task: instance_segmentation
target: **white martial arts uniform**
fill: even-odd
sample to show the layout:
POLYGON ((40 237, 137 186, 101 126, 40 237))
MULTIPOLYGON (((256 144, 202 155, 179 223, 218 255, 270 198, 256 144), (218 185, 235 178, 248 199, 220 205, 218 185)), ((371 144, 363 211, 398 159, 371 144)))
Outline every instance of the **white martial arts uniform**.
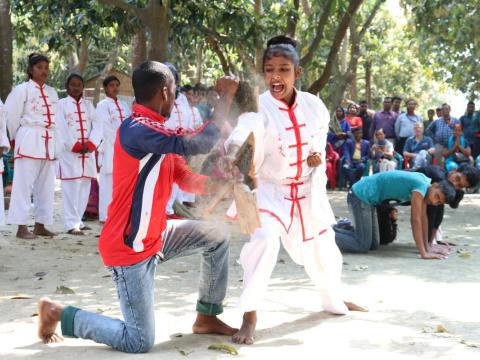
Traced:
MULTIPOLYGON (((258 178, 257 199, 262 226, 252 235, 250 241, 245 244, 241 252, 240 259, 244 271, 243 290, 238 306, 244 312, 258 310, 276 262, 281 242, 293 260, 297 263, 303 265, 309 277, 318 285, 323 301, 323 308, 333 313, 343 314, 348 311, 343 299, 341 284, 342 256, 336 244, 331 226, 335 221, 326 193, 325 152, 329 118, 329 114, 321 99, 311 94, 297 91, 294 105, 290 108, 267 92, 260 96, 260 113, 246 113, 241 116, 236 127, 225 144, 226 149, 230 144, 241 145, 251 131, 255 133, 256 145, 254 162, 258 178), (321 153, 322 164, 316 168, 310 168, 306 163, 307 156, 315 152, 321 153)), ((229 211, 230 215, 236 213, 233 206, 229 211)))
MULTIPOLYGON (((190 106, 185 95, 180 93, 176 100, 170 117, 165 123, 166 127, 173 130, 179 129, 188 130, 195 130, 202 126, 203 122, 199 110, 195 107, 190 106)), ((176 200, 181 203, 185 202, 189 202, 193 203, 195 200, 195 194, 188 193, 181 190, 175 183, 172 188, 172 193, 166 208, 166 212, 169 216, 174 213, 173 209, 173 205, 176 200)))
POLYGON ((82 220, 89 198, 91 179, 97 179, 97 168, 95 156, 95 151, 102 141, 102 126, 96 115, 95 109, 90 101, 82 99, 78 101, 69 96, 66 98, 59 100, 56 111, 56 117, 59 136, 62 147, 58 169, 58 176, 62 181, 62 191, 64 214, 64 224, 65 230, 80 229, 84 227, 82 220), (79 152, 78 148, 84 145, 88 146, 91 152, 83 154, 79 152))
MULTIPOLYGON (((0 148, 2 149, 2 153, 8 152, 10 148, 9 141, 7 136, 6 123, 6 112, 3 103, 0 99, 0 148)), ((0 217, 0 225, 5 225, 5 217, 4 196, 4 190, 3 177, 4 167, 3 158, 0 157, 0 217)))
POLYGON ((106 221, 108 206, 112 199, 112 190, 113 182, 112 178, 114 145, 117 130, 123 120, 127 119, 131 114, 131 110, 129 106, 120 100, 115 100, 108 96, 97 104, 96 113, 99 120, 101 121, 103 130, 103 140, 99 150, 100 175, 99 178, 99 221, 106 221))
POLYGON ((48 225, 53 224, 53 210, 55 179, 55 161, 58 155, 59 149, 54 111, 58 100, 58 96, 55 90, 47 85, 41 86, 32 80, 15 87, 9 95, 6 101, 5 106, 7 117, 7 126, 11 141, 15 140, 14 157, 14 173, 8 218, 10 224, 24 225, 28 222, 32 191, 33 189, 34 211, 35 222, 48 225))

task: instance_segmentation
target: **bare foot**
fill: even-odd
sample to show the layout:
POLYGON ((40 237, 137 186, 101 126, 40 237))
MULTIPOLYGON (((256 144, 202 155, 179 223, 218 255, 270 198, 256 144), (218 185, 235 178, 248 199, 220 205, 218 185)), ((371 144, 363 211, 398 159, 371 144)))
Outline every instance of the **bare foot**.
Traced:
POLYGON ((36 235, 48 237, 53 237, 57 235, 56 233, 52 232, 45 228, 44 224, 39 223, 35 223, 34 229, 33 232, 36 235))
POLYGON ((85 233, 81 230, 77 228, 73 229, 71 229, 67 231, 67 233, 73 235, 77 235, 82 236, 80 235, 85 235, 85 233))
POLYGON ((27 226, 25 225, 19 225, 18 228, 16 235, 17 238, 26 239, 30 240, 31 239, 35 239, 37 236, 33 233, 29 231, 27 226))
POLYGON ((361 306, 351 302, 344 302, 347 307, 349 311, 350 311, 369 312, 368 308, 364 307, 361 306))
POLYGON ((434 244, 432 245, 431 246, 431 252, 443 255, 448 256, 450 252, 450 247, 444 245, 440 245, 434 244))
POLYGON ((38 304, 39 323, 38 324, 38 336, 45 344, 50 343, 55 343, 63 341, 63 337, 55 333, 56 328, 61 316, 64 307, 60 304, 51 300, 48 298, 41 298, 38 304))
POLYGON ((197 317, 195 322, 192 327, 193 333, 198 334, 214 334, 227 335, 231 336, 239 329, 234 329, 223 322, 215 316, 210 316, 198 313, 197 312, 197 317))
POLYGON ((257 318, 256 311, 249 312, 244 313, 242 325, 239 331, 232 336, 233 343, 250 345, 254 343, 254 334, 256 326, 257 318))

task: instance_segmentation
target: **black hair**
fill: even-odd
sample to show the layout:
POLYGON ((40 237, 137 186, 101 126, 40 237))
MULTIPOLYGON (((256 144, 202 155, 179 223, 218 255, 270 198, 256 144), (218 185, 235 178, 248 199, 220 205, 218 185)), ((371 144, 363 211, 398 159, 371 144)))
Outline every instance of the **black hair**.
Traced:
POLYGON ((438 107, 437 106, 436 111, 442 111, 442 107, 440 107, 442 106, 438 107))
POLYGON ((155 95, 158 91, 174 82, 174 78, 172 73, 167 66, 159 62, 153 61, 146 61, 141 64, 133 71, 132 78, 132 84, 134 91, 134 95, 138 104, 143 104, 153 99, 155 95))
POLYGON ((467 105, 474 105, 476 104, 472 101, 469 101, 467 105))
POLYGON ((120 85, 120 80, 114 75, 108 75, 103 81, 103 87, 106 88, 110 82, 115 81, 117 81, 120 85))
POLYGON ((427 113, 430 112, 435 112, 435 110, 433 109, 429 109, 428 108, 427 113))
POLYGON ((402 98, 398 96, 394 96, 390 98, 392 99, 392 101, 398 100, 402 101, 402 98))
POLYGON ((335 108, 335 112, 340 109, 341 110, 343 115, 345 116, 345 110, 342 106, 338 106, 335 108))
POLYGON ((82 76, 79 74, 75 73, 71 73, 67 78, 65 84, 65 88, 67 89, 69 84, 71 80, 75 78, 79 79, 82 83, 83 84, 84 84, 84 80, 82 76))
POLYGON ((258 112, 258 103, 256 95, 253 86, 248 82, 244 81, 240 81, 235 95, 233 100, 236 105, 238 109, 239 114, 250 112, 258 112))
POLYGON ((363 100, 359 102, 360 105, 367 104, 368 106, 368 102, 365 100, 363 100))
POLYGON ((192 85, 188 84, 186 86, 185 84, 182 88, 182 91, 185 92, 191 91, 195 89, 194 88, 192 85))
POLYGON ((465 175, 469 184, 469 188, 476 188, 478 185, 480 181, 480 169, 468 164, 462 164, 455 170, 465 175))
POLYGON ((445 196, 445 204, 449 204, 450 205, 455 204, 457 198, 457 194, 455 189, 451 182, 447 180, 443 180, 439 182, 438 181, 438 186, 445 196))
POLYGON ((463 198, 465 193, 464 192, 463 190, 456 190, 455 199, 450 203, 449 204, 452 209, 457 209, 459 205, 459 204, 463 198))
POLYGON ((32 79, 32 74, 31 74, 33 67, 37 64, 41 62, 46 62, 49 64, 50 62, 48 57, 44 55, 37 53, 31 53, 28 57, 28 62, 27 73, 28 79, 32 79))
POLYGON ((180 80, 180 76, 178 71, 174 65, 172 63, 168 62, 165 62, 162 64, 166 65, 171 72, 173 76, 175 83, 178 86, 176 87, 179 88, 180 80))
POLYGON ((300 65, 300 61, 298 53, 296 49, 298 43, 293 39, 287 36, 280 35, 272 38, 267 42, 267 47, 264 52, 263 57, 263 63, 262 67, 264 67, 266 61, 274 57, 284 57, 288 59, 293 63, 295 68, 298 68, 300 65))
POLYGON ((387 202, 385 202, 376 207, 379 230, 380 244, 384 245, 388 244, 392 242, 396 239, 397 235, 398 226, 396 220, 392 219, 390 215, 392 211, 397 211, 397 209, 393 206, 387 202))
POLYGON ((353 103, 350 103, 347 108, 348 111, 351 107, 355 106, 357 109, 357 105, 353 103))
POLYGON ((206 86, 200 83, 197 83, 193 88, 193 89, 195 93, 203 91, 206 92, 209 90, 206 86))

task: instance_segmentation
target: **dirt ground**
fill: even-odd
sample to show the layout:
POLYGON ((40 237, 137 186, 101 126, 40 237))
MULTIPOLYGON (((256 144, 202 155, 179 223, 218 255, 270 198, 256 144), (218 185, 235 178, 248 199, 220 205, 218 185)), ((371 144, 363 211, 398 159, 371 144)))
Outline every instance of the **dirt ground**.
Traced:
MULTIPOLYGON (((480 312, 478 308, 480 289, 480 195, 467 195, 458 210, 447 209, 443 229, 446 239, 458 245, 446 261, 420 260, 411 237, 408 208, 400 210, 399 238, 395 243, 365 255, 345 254, 343 278, 349 298, 369 307, 370 313, 354 313, 344 316, 333 316, 320 311, 318 294, 301 267, 293 263, 285 252, 281 251, 265 303, 260 310, 256 344, 252 346, 233 345, 239 352, 238 358, 265 359, 285 358, 326 359, 480 359, 480 312)), ((125 358, 206 359, 229 358, 233 356, 207 349, 213 343, 231 343, 229 337, 191 334, 191 326, 195 317, 196 288, 198 278, 199 256, 192 256, 165 263, 156 269, 156 344, 151 353, 139 355, 122 354, 90 341, 71 339, 55 345, 43 345, 37 338, 37 300, 45 294, 59 301, 111 316, 120 316, 114 285, 98 254, 96 246, 100 227, 97 222, 88 222, 93 229, 84 237, 69 236, 62 233, 52 240, 21 241, 14 238, 14 227, 8 226, 1 230, 0 247, 0 359, 121 359, 125 358), (64 286, 74 290, 75 294, 56 294, 56 288, 64 286)), ((234 308, 241 290, 242 269, 236 261, 245 238, 236 234, 235 226, 231 226, 232 232, 230 275, 225 311, 221 319, 234 326, 240 326, 241 313, 234 308)), ((332 192, 330 196, 336 215, 347 217, 346 192, 332 192)), ((55 231, 62 231, 61 205, 57 191, 55 231)))

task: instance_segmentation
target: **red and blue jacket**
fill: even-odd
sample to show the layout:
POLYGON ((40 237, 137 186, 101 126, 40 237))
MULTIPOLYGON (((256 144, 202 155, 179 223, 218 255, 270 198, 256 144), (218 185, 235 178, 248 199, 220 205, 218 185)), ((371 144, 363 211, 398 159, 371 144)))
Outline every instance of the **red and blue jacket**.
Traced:
POLYGON ((161 250, 163 233, 166 227, 166 217, 165 208, 170 196, 173 183, 177 183, 182 190, 203 195, 207 177, 193 173, 186 164, 182 156, 208 153, 219 138, 219 130, 214 124, 206 123, 194 132, 186 132, 181 129, 171 131, 164 126, 165 118, 156 112, 141 105, 134 105, 132 116, 123 121, 117 132, 114 148, 113 169, 113 189, 112 200, 108 209, 108 217, 99 239, 99 251, 106 266, 122 266, 133 265, 146 259, 161 250))

